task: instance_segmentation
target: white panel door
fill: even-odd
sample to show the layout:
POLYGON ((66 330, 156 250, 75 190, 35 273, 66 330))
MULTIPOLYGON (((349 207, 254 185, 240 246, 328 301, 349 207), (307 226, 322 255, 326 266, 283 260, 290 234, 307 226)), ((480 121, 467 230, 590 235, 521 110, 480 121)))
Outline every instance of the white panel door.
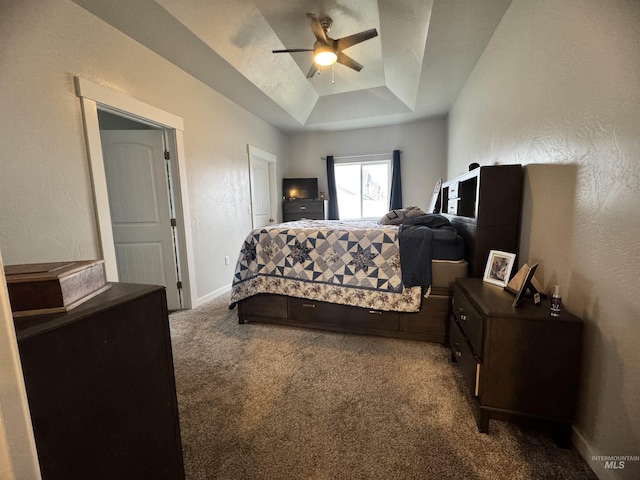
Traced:
POLYGON ((271 214, 271 204, 269 186, 269 167, 268 163, 260 159, 251 159, 251 193, 252 207, 253 229, 274 223, 271 214))
POLYGON ((123 282, 162 285, 166 286, 168 307, 172 310, 181 308, 175 253, 166 161, 164 157, 164 139, 162 130, 101 130, 102 145, 119 280, 123 282))

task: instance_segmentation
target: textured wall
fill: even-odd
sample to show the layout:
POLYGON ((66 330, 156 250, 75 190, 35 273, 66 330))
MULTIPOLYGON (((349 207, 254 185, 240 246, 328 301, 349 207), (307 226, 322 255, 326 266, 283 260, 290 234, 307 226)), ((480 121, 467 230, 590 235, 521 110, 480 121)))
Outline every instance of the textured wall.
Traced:
POLYGON ((250 204, 249 191, 247 143, 275 154, 286 163, 287 137, 281 133, 68 0, 3 0, 0 9, 0 145, 0 244, 6 264, 71 259, 95 258, 100 255, 93 210, 92 191, 79 101, 75 94, 73 79, 76 75, 123 92, 130 96, 183 118, 186 173, 191 205, 197 298, 202 298, 230 284, 234 265, 224 266, 224 255, 235 257, 252 222, 246 208, 250 204))
POLYGON ((623 470, 604 470, 604 462, 592 461, 591 455, 640 455, 640 357, 638 325, 640 318, 640 299, 638 295, 640 218, 640 7, 638 1, 562 0, 514 0, 450 113, 448 177, 465 172, 467 163, 527 163, 520 262, 540 262, 540 279, 548 290, 555 283, 560 284, 567 309, 585 319, 584 365, 575 440, 580 451, 601 478, 640 478, 640 462, 628 462, 623 470))
POLYGON ((319 190, 327 192, 326 163, 320 159, 328 154, 341 155, 387 152, 397 149, 402 150, 401 167, 403 188, 403 202, 405 206, 415 205, 424 209, 428 207, 436 181, 446 175, 446 118, 437 118, 430 120, 400 125, 333 132, 319 132, 298 134, 290 136, 290 146, 289 150, 290 164, 285 176, 308 176, 319 177, 319 190))

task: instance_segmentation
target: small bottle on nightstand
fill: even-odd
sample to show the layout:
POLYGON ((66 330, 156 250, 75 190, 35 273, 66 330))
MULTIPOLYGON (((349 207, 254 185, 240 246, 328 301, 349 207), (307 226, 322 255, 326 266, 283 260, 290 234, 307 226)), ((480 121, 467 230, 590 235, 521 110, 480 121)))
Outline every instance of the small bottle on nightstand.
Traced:
POLYGON ((555 285, 553 294, 551 298, 550 315, 554 317, 559 317, 561 309, 561 298, 559 285, 555 285))

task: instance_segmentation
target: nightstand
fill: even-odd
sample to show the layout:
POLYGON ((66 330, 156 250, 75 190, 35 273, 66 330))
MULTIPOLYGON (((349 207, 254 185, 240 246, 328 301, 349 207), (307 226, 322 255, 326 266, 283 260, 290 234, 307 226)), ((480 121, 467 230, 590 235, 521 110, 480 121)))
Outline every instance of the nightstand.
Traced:
POLYGON ((466 383, 478 406, 477 424, 480 432, 488 433, 491 418, 508 421, 521 420, 550 428, 559 445, 567 447, 571 444, 571 425, 575 415, 581 359, 583 323, 581 319, 564 310, 559 317, 551 317, 549 313, 550 300, 545 298, 540 305, 534 305, 533 300, 527 297, 517 308, 512 307, 514 296, 500 287, 484 283, 480 278, 460 278, 455 281, 451 322, 450 343, 453 361, 458 363, 466 383))

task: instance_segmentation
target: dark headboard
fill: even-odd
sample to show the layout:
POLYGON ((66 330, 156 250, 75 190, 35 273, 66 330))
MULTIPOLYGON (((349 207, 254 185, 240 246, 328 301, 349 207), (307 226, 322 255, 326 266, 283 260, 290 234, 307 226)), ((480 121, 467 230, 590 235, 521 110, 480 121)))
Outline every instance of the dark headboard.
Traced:
POLYGON ((465 257, 469 264, 469 275, 482 278, 490 250, 498 250, 518 254, 521 214, 523 174, 522 166, 518 164, 510 165, 482 166, 443 183, 442 192, 441 213, 449 219, 452 225, 465 241, 465 257))

